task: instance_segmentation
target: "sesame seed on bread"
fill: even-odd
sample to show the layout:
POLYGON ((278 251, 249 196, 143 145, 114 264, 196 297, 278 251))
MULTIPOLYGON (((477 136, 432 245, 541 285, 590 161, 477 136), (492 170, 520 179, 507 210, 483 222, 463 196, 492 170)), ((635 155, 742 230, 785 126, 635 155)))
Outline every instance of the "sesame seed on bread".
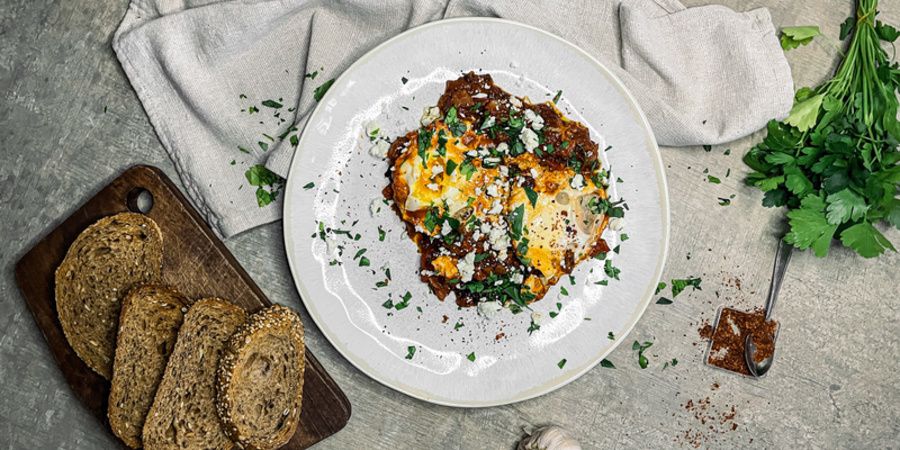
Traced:
POLYGON ((252 315, 229 340, 217 371, 217 412, 229 437, 242 448, 265 450, 278 448, 287 443, 295 432, 300 421, 300 417, 305 359, 302 323, 298 315, 287 307, 277 305, 262 310, 252 315))

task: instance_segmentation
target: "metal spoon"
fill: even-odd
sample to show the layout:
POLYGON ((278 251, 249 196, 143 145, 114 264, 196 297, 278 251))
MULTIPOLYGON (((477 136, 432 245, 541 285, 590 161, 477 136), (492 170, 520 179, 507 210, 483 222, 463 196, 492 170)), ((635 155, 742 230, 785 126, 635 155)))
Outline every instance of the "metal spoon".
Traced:
MULTIPOLYGON (((765 321, 768 322, 771 318, 777 298, 783 279, 785 273, 792 254, 793 248, 790 244, 785 243, 783 239, 779 239, 769 292, 765 308, 765 321)), ((753 376, 758 378, 763 375, 770 369, 773 362, 774 354, 763 360, 757 363, 755 359, 757 348, 753 341, 752 336, 748 334, 745 340, 745 349, 744 356, 748 369, 753 376)))

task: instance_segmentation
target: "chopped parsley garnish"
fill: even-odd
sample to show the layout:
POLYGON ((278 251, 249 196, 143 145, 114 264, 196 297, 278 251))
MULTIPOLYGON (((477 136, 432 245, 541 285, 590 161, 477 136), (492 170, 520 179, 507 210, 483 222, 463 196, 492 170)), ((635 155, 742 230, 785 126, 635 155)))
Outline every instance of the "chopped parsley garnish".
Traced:
POLYGON ((358 250, 353 258, 353 260, 355 260, 364 254, 367 250, 366 248, 361 248, 363 249, 358 250))
POLYGON ((710 175, 709 174, 707 178, 709 183, 714 184, 720 184, 721 182, 721 180, 717 177, 710 175))
POLYGON ((510 232, 511 237, 515 240, 517 240, 522 237, 522 232, 524 216, 524 205, 519 205, 516 209, 511 212, 509 218, 509 222, 511 227, 510 232))
POLYGON ((567 296, 569 295, 568 291, 562 286, 560 286, 560 291, 562 295, 567 296))
POLYGON ((412 297, 412 295, 407 291, 402 297, 402 301, 395 304, 394 307, 397 311, 404 309, 409 306, 409 303, 412 297))
POLYGON ((382 306, 387 309, 391 309, 395 306, 394 305, 391 299, 389 299, 383 303, 382 306))
POLYGON ((264 151, 267 151, 269 147, 269 144, 265 142, 259 141, 258 140, 258 144, 260 148, 264 151))
POLYGON ((663 305, 669 305, 673 303, 674 302, 670 299, 664 297, 660 297, 656 302, 656 304, 663 305))
POLYGON ((604 266, 604 270, 607 276, 614 279, 619 280, 619 276, 621 271, 620 269, 613 266, 611 260, 606 260, 604 266))
POLYGON ((718 198, 718 204, 721 206, 728 206, 731 204, 731 200, 728 198, 718 198))
POLYGON ((629 235, 625 233, 624 233, 620 235, 620 238, 623 243, 629 239, 629 235))
POLYGON ((645 369, 648 365, 648 360, 643 352, 654 344, 652 342, 646 341, 642 344, 635 340, 632 346, 632 350, 638 352, 638 359, 639 365, 641 369, 645 369))
POLYGON ((379 241, 384 241, 385 239, 386 234, 385 229, 384 231, 380 225, 377 228, 379 239, 379 241))
POLYGON ((370 262, 368 258, 364 257, 361 257, 359 260, 359 266, 362 267, 370 266, 370 262))
POLYGON ((447 175, 447 176, 451 176, 457 167, 458 166, 456 162, 448 159, 445 166, 445 171, 447 175))
POLYGON ((313 188, 315 186, 314 182, 310 182, 303 186, 304 191, 305 190, 308 190, 313 188))
POLYGON ((414 359, 413 358, 416 352, 416 347, 414 346, 408 346, 407 349, 407 354, 404 358, 408 360, 414 359))
POLYGON ((535 322, 532 317, 532 319, 529 326, 527 330, 528 334, 530 335, 535 331, 539 330, 540 329, 540 325, 536 323, 535 322))
POLYGON ((445 122, 453 135, 453 136, 458 137, 465 133, 467 128, 466 124, 458 119, 457 115, 458 113, 456 107, 450 107, 445 117, 445 122))
POLYGON ((557 364, 557 366, 561 369, 564 367, 567 361, 565 358, 562 358, 557 364))
POLYGON ((553 98, 552 102, 555 104, 557 104, 561 98, 562 94, 562 90, 558 90, 553 98))
POLYGON ((473 362, 477 359, 476 358, 475 352, 469 353, 466 357, 468 360, 473 362))
POLYGON ((526 185, 527 186, 523 186, 523 189, 532 207, 535 207, 538 198, 538 194, 530 187, 526 185))
POLYGON ((317 102, 321 100, 334 82, 336 80, 332 78, 321 85, 314 90, 314 98, 317 102))
POLYGON ((256 194, 258 205, 262 207, 270 204, 276 200, 279 192, 284 186, 285 180, 262 165, 258 164, 250 167, 245 173, 245 176, 251 186, 257 187, 256 194))
POLYGON ((454 331, 458 331, 460 328, 464 327, 464 324, 461 322, 456 322, 454 326, 454 331))
POLYGON ((283 104, 273 100, 263 100, 262 105, 270 108, 277 109, 281 108, 283 104))
POLYGON ((607 338, 610 340, 615 340, 615 336, 613 332, 611 331, 609 332, 608 333, 607 338))
POLYGON ((438 131, 437 149, 437 153, 441 156, 446 156, 446 145, 448 141, 443 129, 438 131))
POLYGON ((422 160, 423 167, 426 167, 428 156, 428 150, 431 144, 431 140, 433 135, 433 131, 423 128, 418 131, 417 138, 417 150, 418 154, 422 160))
POLYGON ((671 287, 672 298, 676 297, 683 291, 688 287, 692 287, 695 290, 702 290, 701 287, 702 278, 697 278, 691 277, 686 279, 671 279, 672 286, 671 287))
POLYGON ((460 172, 465 176, 467 181, 471 179, 472 175, 476 172, 476 167, 470 159, 465 159, 459 167, 460 172))
POLYGON ((602 359, 600 363, 601 367, 606 368, 615 369, 615 365, 610 361, 606 359, 602 359))

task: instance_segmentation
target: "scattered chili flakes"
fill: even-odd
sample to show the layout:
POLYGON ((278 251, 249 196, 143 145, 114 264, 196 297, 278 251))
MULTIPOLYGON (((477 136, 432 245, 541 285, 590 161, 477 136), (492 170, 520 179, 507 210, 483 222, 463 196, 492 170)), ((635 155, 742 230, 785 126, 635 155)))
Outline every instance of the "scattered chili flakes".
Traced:
POLYGON ((718 322, 712 334, 707 363, 714 366, 738 373, 746 376, 750 375, 744 357, 746 335, 752 335, 757 348, 755 358, 758 363, 774 354, 774 344, 778 323, 774 321, 765 321, 765 310, 759 309, 749 312, 744 312, 729 308, 723 308, 718 322))
POLYGON ((681 405, 701 426, 685 430, 675 438, 676 442, 696 448, 709 444, 719 435, 737 430, 738 425, 735 421, 737 411, 735 405, 726 405, 722 408, 715 407, 709 397, 696 400, 690 399, 681 405))

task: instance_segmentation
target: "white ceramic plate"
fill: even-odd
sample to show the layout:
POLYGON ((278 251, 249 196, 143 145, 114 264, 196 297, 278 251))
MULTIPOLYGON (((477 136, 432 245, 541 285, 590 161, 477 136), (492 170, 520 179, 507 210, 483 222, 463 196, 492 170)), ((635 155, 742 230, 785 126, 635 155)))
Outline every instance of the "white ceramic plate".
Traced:
POLYGON ((596 365, 624 339, 652 298, 667 252, 669 215, 665 179, 657 145, 643 114, 619 80, 588 54, 562 39, 535 28, 505 20, 467 18, 435 22, 407 31, 367 53, 340 76, 316 108, 302 133, 287 183, 284 220, 286 251, 294 279, 308 312, 330 342, 357 368, 387 386, 419 399, 450 406, 481 407, 512 403, 547 393, 572 381, 596 365), (574 272, 575 285, 564 279, 532 308, 543 316, 541 329, 529 334, 530 314, 502 311, 492 321, 479 316, 474 308, 460 309, 451 302, 440 302, 418 278, 419 255, 397 215, 385 205, 373 216, 369 207, 387 183, 387 162, 371 155, 365 129, 372 121, 379 124, 380 134, 392 139, 417 127, 423 109, 437 102, 446 82, 469 70, 491 74, 497 84, 512 94, 543 102, 562 89, 561 108, 566 115, 586 124, 601 147, 612 146, 603 156, 604 167, 612 167, 610 194, 613 199, 625 199, 628 205, 623 232, 628 240, 609 230, 603 235, 612 248, 621 244, 620 254, 610 253, 613 265, 621 270, 620 280, 610 280, 607 286, 595 284, 606 278, 603 260, 585 261, 574 272), (412 295, 407 308, 399 311, 381 306, 389 298, 396 304, 407 291, 412 295), (331 233, 324 242, 318 235, 318 225, 348 231, 350 235, 331 233), (387 287, 375 287, 385 279, 384 268, 389 268, 392 278, 387 287), (371 265, 361 267, 359 261, 365 256, 371 265), (411 346, 417 349, 411 359, 407 358, 411 346), (379 240, 379 227, 386 233, 383 241, 379 240), (362 249, 367 249, 360 258, 353 258, 362 249), (474 352, 475 362, 466 358, 474 352))

